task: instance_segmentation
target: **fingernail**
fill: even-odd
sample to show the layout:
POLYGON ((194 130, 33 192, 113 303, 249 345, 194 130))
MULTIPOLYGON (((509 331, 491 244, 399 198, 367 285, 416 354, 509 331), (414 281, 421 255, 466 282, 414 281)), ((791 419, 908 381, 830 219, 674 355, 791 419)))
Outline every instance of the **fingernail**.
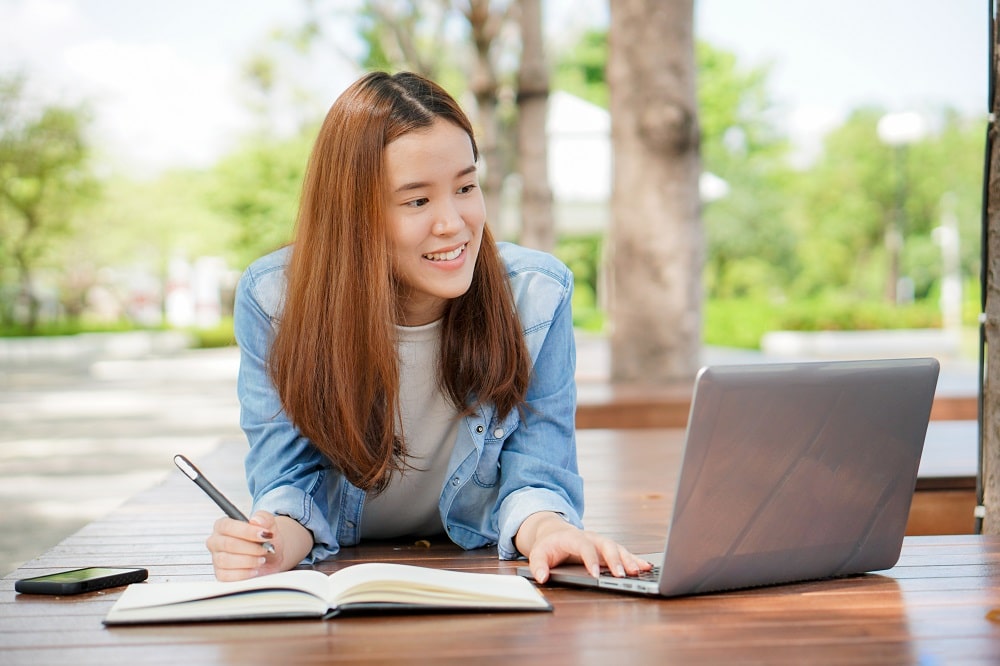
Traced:
POLYGON ((261 557, 257 559, 258 566, 264 565, 266 562, 266 558, 262 557, 261 557))
POLYGON ((627 575, 623 566, 619 564, 615 566, 615 571, 617 576, 620 577, 624 577, 627 575))
POLYGON ((273 538, 274 536, 273 532, 269 530, 261 530, 258 534, 259 538, 268 540, 273 538))

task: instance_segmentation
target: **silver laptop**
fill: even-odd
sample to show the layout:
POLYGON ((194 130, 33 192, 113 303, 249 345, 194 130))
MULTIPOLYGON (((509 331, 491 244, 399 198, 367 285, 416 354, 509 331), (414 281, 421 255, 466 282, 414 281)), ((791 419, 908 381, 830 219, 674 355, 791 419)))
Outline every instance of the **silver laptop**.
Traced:
MULTIPOLYGON (((617 579, 605 571, 600 578, 591 577, 582 566, 563 565, 551 570, 552 583, 579 585, 669 597, 850 575, 892 568, 899 557, 939 372, 939 364, 934 358, 784 363, 702 368, 696 380, 676 494, 664 552, 642 556, 660 566, 650 575, 617 579)), ((530 578, 526 565, 517 572, 530 578)))

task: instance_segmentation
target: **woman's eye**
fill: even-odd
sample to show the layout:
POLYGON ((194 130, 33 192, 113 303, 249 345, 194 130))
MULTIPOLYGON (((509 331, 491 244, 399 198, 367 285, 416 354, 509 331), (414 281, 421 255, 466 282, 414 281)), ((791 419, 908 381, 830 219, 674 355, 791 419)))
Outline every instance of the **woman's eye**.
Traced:
POLYGON ((461 187, 458 191, 459 194, 467 194, 476 188, 476 184, 471 184, 461 187))
POLYGON ((427 204, 429 200, 426 198, 421 198, 409 201, 405 205, 416 208, 421 207, 427 204))

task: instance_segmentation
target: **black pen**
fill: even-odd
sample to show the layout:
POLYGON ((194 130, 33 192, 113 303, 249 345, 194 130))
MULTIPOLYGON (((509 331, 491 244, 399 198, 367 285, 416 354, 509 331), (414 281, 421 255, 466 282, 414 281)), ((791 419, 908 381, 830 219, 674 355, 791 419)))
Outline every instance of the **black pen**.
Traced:
MULTIPOLYGON (((174 456, 174 461, 178 468, 211 498, 225 513, 228 517, 245 522, 249 522, 247 517, 212 484, 207 480, 197 467, 190 462, 185 456, 179 454, 174 456)), ((275 553, 273 545, 269 542, 263 542, 263 546, 268 553, 275 553)))

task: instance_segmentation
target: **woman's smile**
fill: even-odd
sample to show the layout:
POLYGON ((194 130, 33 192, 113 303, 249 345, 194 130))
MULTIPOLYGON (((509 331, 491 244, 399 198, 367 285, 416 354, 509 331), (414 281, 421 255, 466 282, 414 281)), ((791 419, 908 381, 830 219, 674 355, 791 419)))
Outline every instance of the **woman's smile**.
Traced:
POLYGON ((422 255, 424 258, 436 263, 451 262, 464 255, 465 250, 468 244, 464 242, 463 244, 450 250, 427 253, 422 255))

